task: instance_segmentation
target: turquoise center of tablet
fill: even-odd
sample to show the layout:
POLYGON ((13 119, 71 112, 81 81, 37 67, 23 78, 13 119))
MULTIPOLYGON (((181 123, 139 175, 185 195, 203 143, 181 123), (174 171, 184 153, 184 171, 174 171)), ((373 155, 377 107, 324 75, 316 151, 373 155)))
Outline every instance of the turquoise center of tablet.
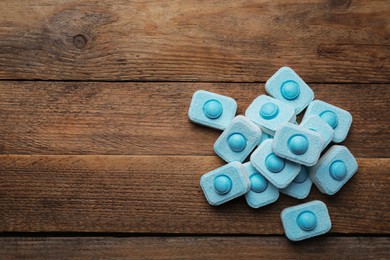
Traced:
POLYGON ((254 173, 250 178, 251 186, 251 190, 257 193, 261 193, 262 192, 266 189, 268 185, 268 181, 261 175, 257 173, 254 173))
POLYGON ((347 174, 347 169, 345 163, 342 161, 338 161, 340 160, 333 162, 330 166, 329 171, 332 178, 336 180, 341 180, 345 178, 347 174))
POLYGON ((232 186, 232 182, 230 178, 228 176, 224 175, 218 175, 214 180, 214 187, 217 192, 218 193, 222 195, 226 194, 231 190, 232 186))
POLYGON ((338 124, 338 118, 336 114, 333 112, 328 110, 321 113, 320 116, 324 121, 334 129, 338 124))
POLYGON ((299 96, 300 92, 299 84, 292 80, 287 80, 289 81, 284 82, 281 87, 281 93, 284 98, 288 100, 292 100, 296 99, 299 96))
POLYGON ((269 102, 270 103, 266 103, 261 107, 260 114, 261 117, 267 120, 270 120, 274 118, 278 115, 279 111, 279 109, 277 105, 273 103, 269 102))
POLYGON ((300 172, 295 178, 293 181, 295 183, 302 183, 307 180, 309 173, 308 175, 308 171, 306 167, 305 166, 301 166, 301 168, 300 172))
POLYGON ((285 166, 285 160, 277 156, 273 153, 269 154, 271 155, 268 155, 265 161, 265 165, 268 170, 274 173, 277 173, 283 170, 285 166))
POLYGON ((223 111, 223 109, 222 105, 219 101, 215 100, 209 100, 204 104, 203 109, 204 113, 208 118, 212 119, 216 119, 220 117, 223 111))
POLYGON ((247 142, 245 137, 242 134, 238 133, 234 133, 228 137, 228 145, 232 151, 236 152, 240 152, 244 150, 247 142))
POLYGON ((300 228, 306 231, 308 231, 312 230, 316 227, 317 223, 317 218, 315 214, 313 212, 309 211, 304 211, 298 215, 297 222, 300 228))
POLYGON ((299 134, 291 136, 288 142, 288 147, 291 152, 297 155, 299 155, 304 154, 307 150, 309 146, 309 144, 307 139, 305 136, 299 134))

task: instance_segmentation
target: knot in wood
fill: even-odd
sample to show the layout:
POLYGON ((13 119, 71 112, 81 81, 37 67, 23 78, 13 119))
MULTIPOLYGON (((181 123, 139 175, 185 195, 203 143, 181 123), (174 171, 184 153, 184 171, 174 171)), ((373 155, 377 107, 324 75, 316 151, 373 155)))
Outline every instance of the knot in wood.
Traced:
POLYGON ((352 1, 350 0, 330 0, 330 6, 334 8, 349 8, 349 5, 350 7, 352 1))
POLYGON ((73 41, 74 46, 79 49, 84 49, 88 41, 87 37, 81 34, 74 36, 73 41))

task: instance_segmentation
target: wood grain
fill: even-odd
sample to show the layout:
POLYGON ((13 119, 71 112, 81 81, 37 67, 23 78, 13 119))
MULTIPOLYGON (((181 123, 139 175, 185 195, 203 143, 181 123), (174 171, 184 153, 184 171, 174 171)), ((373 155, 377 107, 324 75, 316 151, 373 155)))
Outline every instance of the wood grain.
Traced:
POLYGON ((298 243, 292 243, 283 237, 81 237, 11 238, 0 238, 0 254, 8 258, 39 259, 107 259, 119 258, 134 259, 255 259, 344 259, 390 259, 390 238, 386 237, 320 237, 298 243))
MULTIPOLYGON (((192 95, 199 88, 227 95, 236 99, 239 107, 238 114, 243 114, 251 102, 259 95, 265 93, 263 84, 217 84, 195 83, 113 83, 19 82, 0 82, 0 154, 107 154, 132 155, 214 155, 213 144, 220 134, 219 131, 196 125, 189 121, 187 114, 192 95)), ((388 112, 390 96, 390 89, 388 85, 364 84, 311 84, 317 98, 351 111, 353 118, 353 123, 348 138, 344 143, 356 157, 390 157, 390 117, 388 112)))
POLYGON ((0 10, 5 10, 0 17, 0 79, 84 80, 181 81, 243 82, 265 81, 280 67, 286 65, 293 67, 307 82, 335 82, 390 83, 390 6, 386 0, 311 0, 307 1, 237 0, 184 1, 176 0, 127 1, 109 0, 102 1, 90 0, 39 0, 35 1, 21 0, 1 0, 0 10))
MULTIPOLYGON (((200 176, 224 164, 219 158, 212 156, 24 156, 4 156, 0 157, 1 172, 0 177, 0 231, 19 232, 59 231, 92 232, 115 232, 213 234, 283 234, 279 213, 285 208, 302 202, 281 194, 278 202, 257 210, 251 209, 242 197, 218 207, 212 207, 206 201, 199 185, 200 176)), ((358 159, 359 171, 336 196, 327 196, 320 194, 316 188, 312 188, 311 194, 305 201, 320 199, 327 204, 332 220, 332 233, 363 233, 390 234, 390 197, 386 195, 390 187, 390 159, 358 159)))

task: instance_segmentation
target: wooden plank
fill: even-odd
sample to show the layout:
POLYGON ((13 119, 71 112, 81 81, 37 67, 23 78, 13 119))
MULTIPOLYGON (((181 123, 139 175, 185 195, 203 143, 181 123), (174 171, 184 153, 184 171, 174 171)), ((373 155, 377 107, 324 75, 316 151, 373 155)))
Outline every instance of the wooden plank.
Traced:
MULTIPOLYGON (((0 154, 95 154, 160 155, 214 155, 213 144, 220 134, 219 131, 196 125, 188 120, 187 114, 192 95, 197 89, 204 89, 231 96, 237 100, 239 108, 238 113, 242 115, 251 102, 259 95, 265 93, 263 84, 147 83, 97 83, 35 82, 1 82, 0 90, 0 154)), ((344 143, 356 157, 390 157, 390 117, 388 111, 390 96, 390 88, 386 85, 364 84, 360 85, 350 84, 312 84, 316 97, 352 112, 354 120, 349 136, 344 143)))
POLYGON ((286 65, 293 67, 307 82, 369 82, 390 83, 390 6, 386 0, 337 1, 331 0, 317 0, 301 1, 287 0, 277 1, 267 0, 187 1, 173 0, 168 3, 164 0, 140 1, 45 0, 31 1, 1 0, 0 5, 0 79, 87 80, 188 81, 238 82, 264 81, 280 67, 286 65))
POLYGON ((283 237, 270 237, 46 237, 6 237, 0 238, 0 255, 8 259, 88 259, 111 259, 115 258, 138 259, 258 259, 314 259, 390 259, 390 238, 386 237, 321 237, 296 243, 292 243, 283 237))
MULTIPOLYGON (((21 232, 57 231, 94 232, 121 232, 223 234, 283 234, 279 213, 285 208, 302 202, 281 194, 278 203, 256 210, 250 208, 242 197, 218 207, 211 207, 206 201, 199 185, 200 175, 223 165, 222 159, 212 156, 20 156, 4 156, 0 157, 1 172, 0 177, 0 231, 21 232)), ((320 199, 328 205, 333 225, 332 232, 341 233, 361 233, 390 234, 390 197, 385 195, 390 188, 390 159, 359 159, 359 171, 340 192, 333 196, 321 195, 315 187, 306 201, 320 199)))

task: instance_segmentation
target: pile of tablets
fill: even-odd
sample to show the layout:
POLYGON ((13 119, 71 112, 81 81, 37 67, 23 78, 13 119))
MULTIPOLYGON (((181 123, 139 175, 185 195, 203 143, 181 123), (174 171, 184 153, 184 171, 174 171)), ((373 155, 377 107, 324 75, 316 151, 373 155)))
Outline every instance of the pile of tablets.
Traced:
MULTIPOLYGON (((249 206, 259 208, 274 202, 278 199, 280 192, 298 199, 307 198, 313 182, 322 193, 333 195, 354 175, 358 167, 356 160, 346 146, 334 145, 322 154, 324 150, 331 142, 340 143, 347 137, 352 121, 352 116, 348 111, 319 100, 314 100, 314 92, 290 67, 282 67, 265 83, 265 90, 270 95, 259 95, 246 110, 245 115, 236 116, 237 104, 235 100, 229 97, 201 90, 194 93, 189 110, 188 115, 192 122, 224 131, 214 144, 214 150, 227 164, 203 175, 200 180, 200 184, 207 200, 211 205, 216 206, 238 197, 244 195, 249 206), (295 116, 306 108, 301 124, 297 124, 295 116), (250 154, 250 160, 244 164, 243 162, 250 154)), ((328 232, 332 226, 326 205, 319 201, 313 201, 285 209, 280 213, 286 236, 292 240, 301 240, 328 232)))

